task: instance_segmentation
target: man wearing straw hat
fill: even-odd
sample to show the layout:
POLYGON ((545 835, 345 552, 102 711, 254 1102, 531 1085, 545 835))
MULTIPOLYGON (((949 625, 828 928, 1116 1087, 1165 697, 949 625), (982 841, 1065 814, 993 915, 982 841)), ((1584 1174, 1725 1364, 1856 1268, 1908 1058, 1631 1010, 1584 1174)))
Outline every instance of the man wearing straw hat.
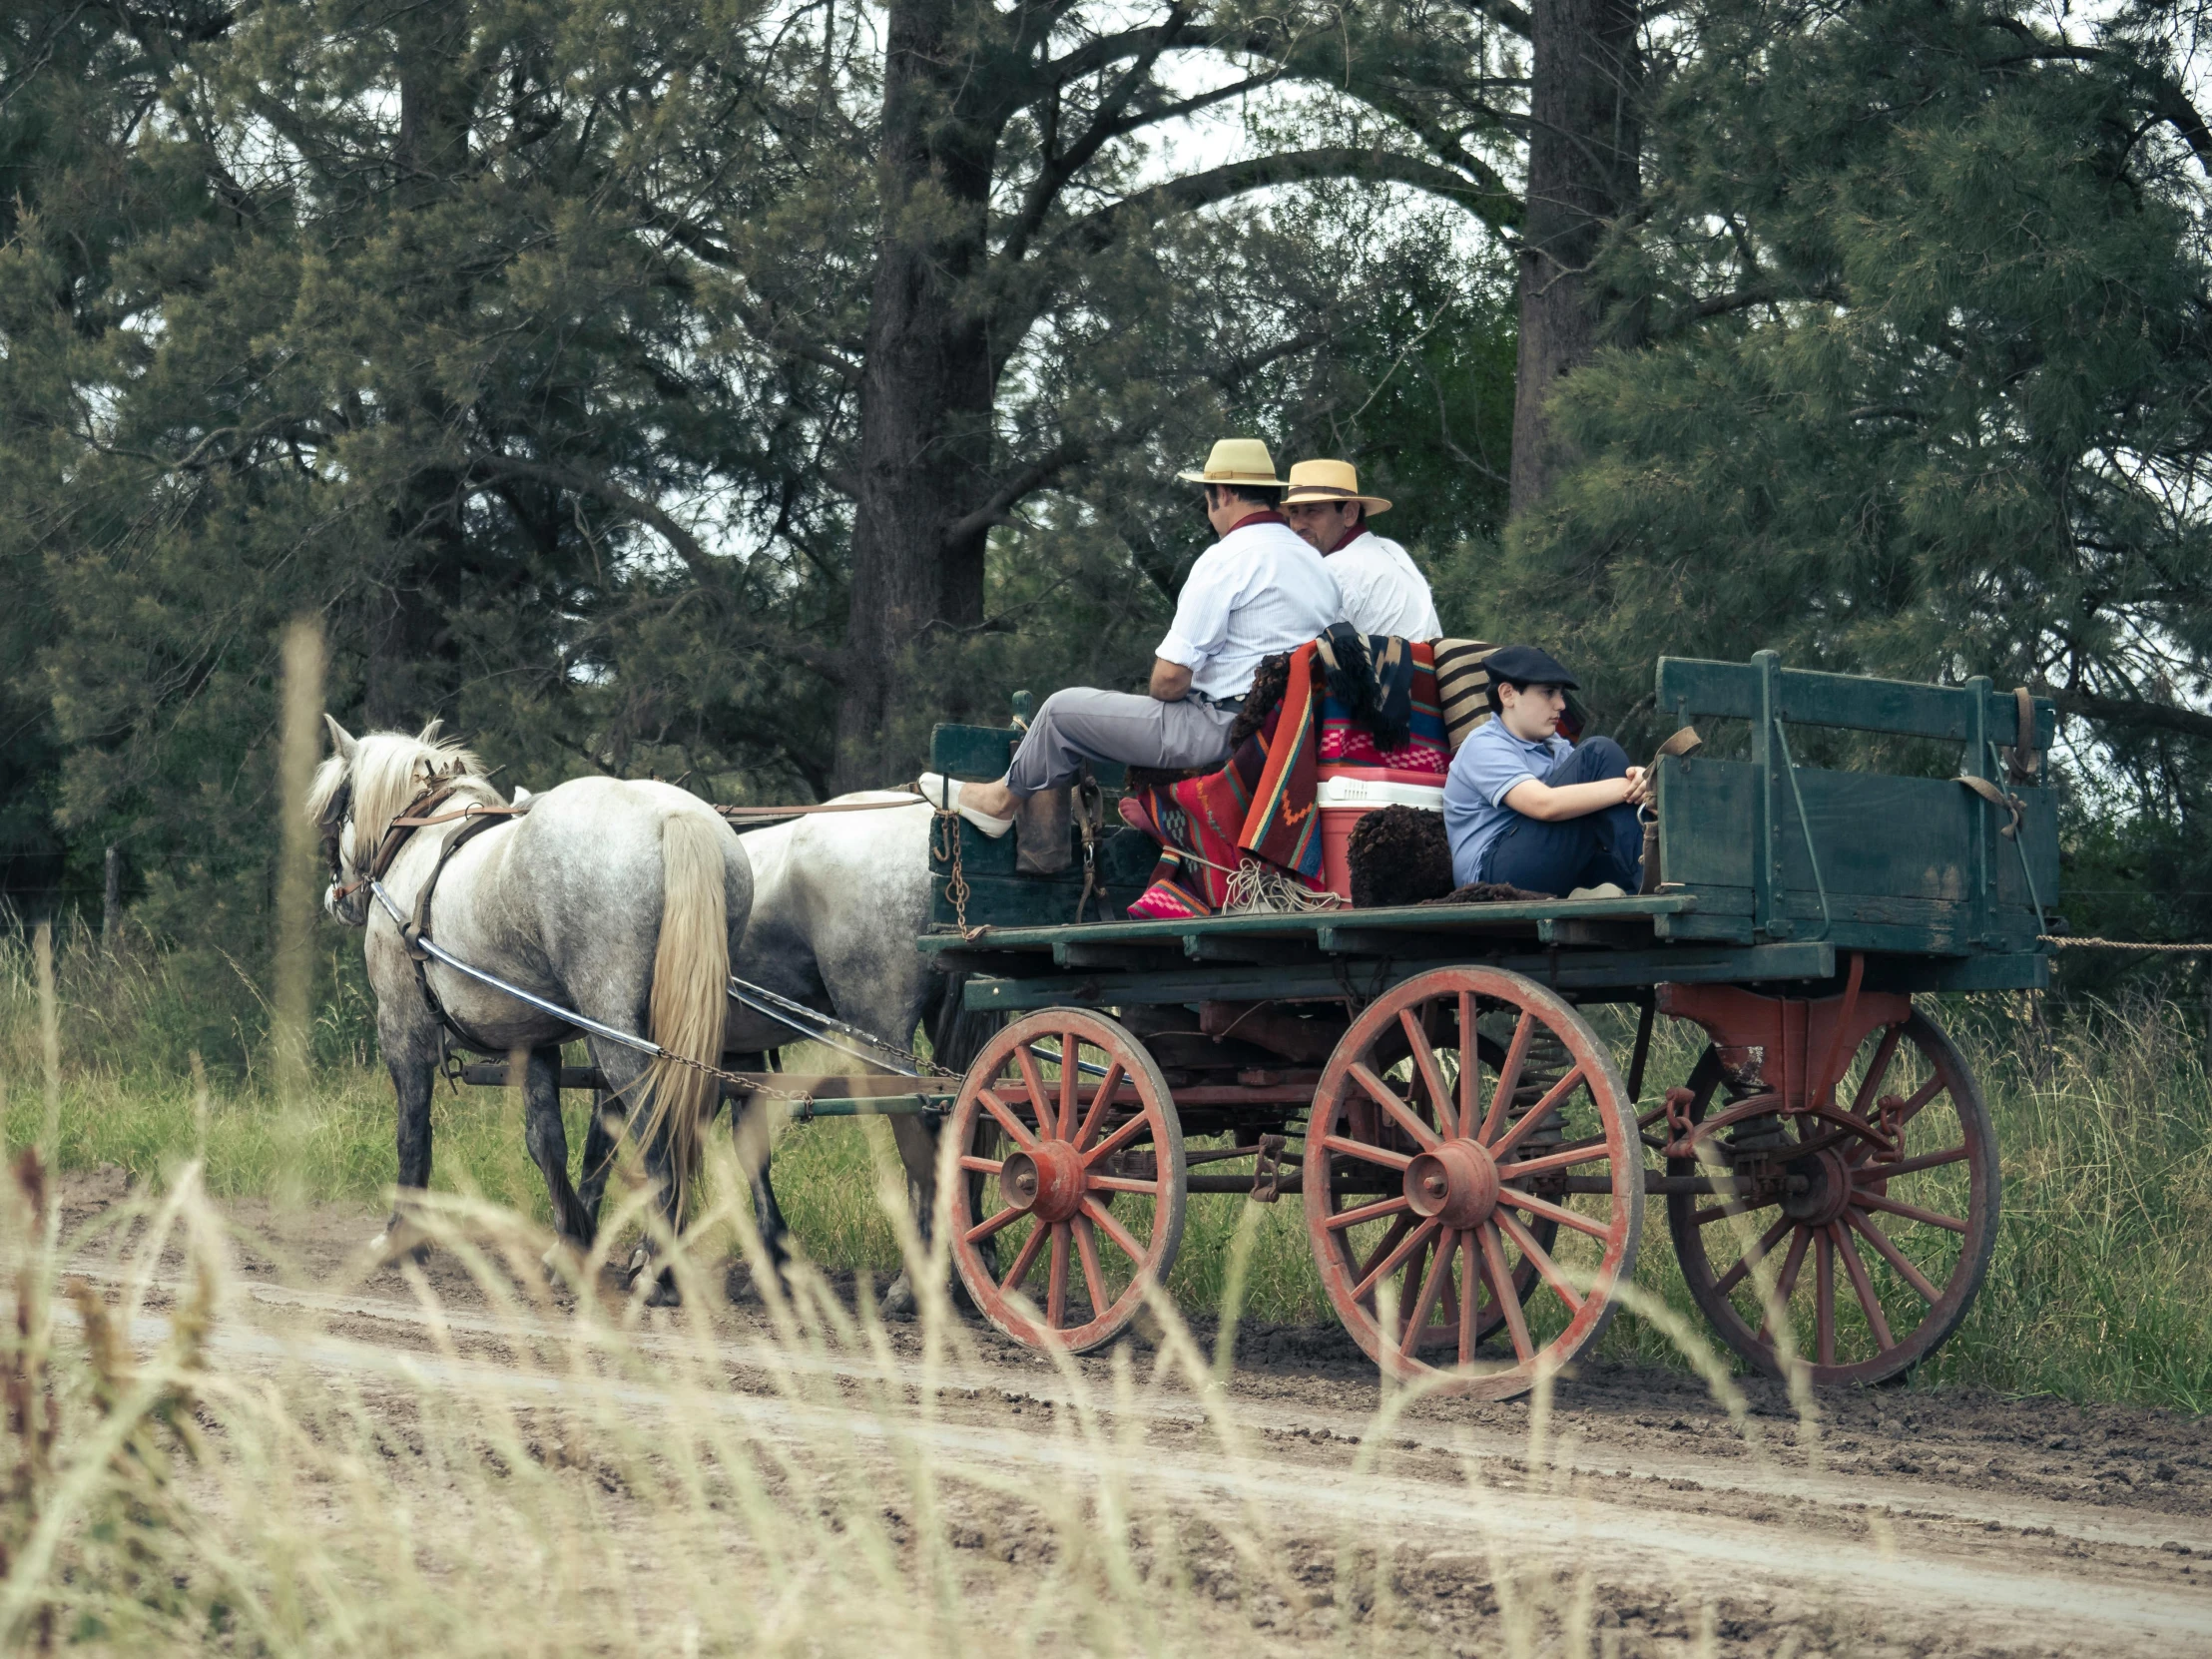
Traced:
POLYGON ((1207 517, 1219 539, 1198 558, 1183 585, 1170 629, 1157 648, 1147 696, 1078 687, 1061 690, 1044 701, 1000 782, 967 784, 924 773, 919 784, 928 800, 957 812, 989 835, 1004 834, 1023 799, 1073 782, 1085 760, 1171 770, 1215 766, 1230 758, 1229 735, 1260 662, 1316 639, 1341 618, 1339 595, 1329 569, 1315 549, 1294 532, 1278 509, 1286 487, 1263 440, 1231 438, 1215 443, 1203 470, 1179 472, 1179 479, 1204 485, 1207 517))
POLYGON ((1326 558, 1343 604, 1343 618, 1362 634, 1432 642, 1443 633, 1427 582, 1400 544, 1373 533, 1368 520, 1390 509, 1389 500, 1361 493, 1356 469, 1346 461, 1317 458, 1292 467, 1283 512, 1295 531, 1326 558))

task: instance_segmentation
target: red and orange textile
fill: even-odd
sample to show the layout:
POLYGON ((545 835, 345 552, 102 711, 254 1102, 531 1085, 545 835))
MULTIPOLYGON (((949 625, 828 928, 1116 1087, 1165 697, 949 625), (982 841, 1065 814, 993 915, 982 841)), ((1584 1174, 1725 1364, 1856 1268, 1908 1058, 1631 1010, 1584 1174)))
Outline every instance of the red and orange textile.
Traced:
POLYGON ((1126 912, 1134 919, 1177 919, 1216 913, 1227 901, 1230 878, 1247 856, 1273 864, 1316 891, 1325 890, 1316 789, 1323 764, 1382 766, 1442 774, 1449 762, 1428 645, 1411 645, 1413 720, 1405 745, 1384 755, 1328 692, 1316 668, 1316 647, 1310 642, 1294 654, 1283 702, 1222 769, 1201 778, 1134 792, 1123 800, 1122 817, 1162 843, 1151 884, 1126 912))

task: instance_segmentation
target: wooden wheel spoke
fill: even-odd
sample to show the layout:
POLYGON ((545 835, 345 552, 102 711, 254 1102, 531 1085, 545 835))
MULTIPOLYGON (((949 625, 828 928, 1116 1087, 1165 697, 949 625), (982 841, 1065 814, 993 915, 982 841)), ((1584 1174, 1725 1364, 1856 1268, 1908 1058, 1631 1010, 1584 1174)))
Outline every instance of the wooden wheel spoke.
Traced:
POLYGON ((1037 1146, 1037 1138, 1003 1100, 990 1088, 978 1090, 977 1100, 1023 1151, 1034 1152, 1037 1146))
POLYGON ((1486 1225, 1479 1229, 1479 1241, 1491 1290, 1506 1323, 1518 1360, 1524 1364, 1533 1358, 1535 1351, 1511 1276, 1506 1268, 1502 1243, 1496 1225, 1486 1225))
POLYGON ((1864 1074, 1852 1107, 1852 1115, 1871 1122, 1871 1107, 1878 1097, 1880 1084, 1887 1075, 1903 1035, 1904 1026, 1900 1023, 1887 1028, 1864 1074))
POLYGON ((1410 1228, 1403 1239, 1371 1271, 1353 1288, 1355 1301, 1364 1301, 1379 1283, 1399 1267, 1417 1249, 1422 1249, 1439 1229, 1439 1223, 1431 1217, 1410 1228))
POLYGON ((1855 1293, 1876 1340, 1878 1352, 1886 1352, 1897 1345, 1866 1268, 1849 1233, 1842 1225, 1831 1223, 1829 1231, 1842 1258, 1855 1293))
POLYGON ((1007 1207, 967 1230, 962 1236, 964 1242, 971 1244, 987 1239, 1017 1219, 1026 1212, 1014 1207, 1007 1207))
POLYGON ((1460 1234, 1460 1254, 1462 1258, 1457 1300, 1458 1310, 1457 1363, 1462 1367, 1471 1364, 1477 1331, 1480 1273, 1477 1258, 1478 1246, 1473 1229, 1460 1234))
POLYGON ((1870 1218, 1855 1207, 1846 1212, 1844 1220, 1864 1238, 1903 1280, 1932 1307, 1939 1299, 1939 1292, 1926 1276, 1870 1218))
POLYGON ((1126 1074, 1119 1060, 1110 1058, 1091 1105, 1074 1137, 1074 1144, 1079 1152, 1090 1145, 1111 1106, 1112 1100, 1126 1074))
POLYGON ((1963 1236, 1967 1231, 1967 1224, 1964 1220, 1940 1214, 1910 1203, 1867 1191, 1855 1193, 1853 1203, 1857 1206, 1891 1213, 1922 1224, 1942 1229, 1963 1236))
MULTIPOLYGON (((1476 1030, 1476 1013, 1473 994, 1462 989, 1457 996, 1459 1073, 1457 1080, 1456 1123, 1454 1135, 1465 1138, 1473 1133, 1480 1066, 1476 1030)), ((1471 1242, 1467 1249, 1471 1261, 1471 1242)))
POLYGON ((1111 1304, 1107 1295, 1097 1247, 1095 1228, 1087 1216, 1079 1214, 1072 1221, 1073 1233, 1087 1293, 1090 1299, 1094 1320, 1105 1315, 1111 1304))
POLYGON ((1411 1156, 1374 1145, 1335 1135, 1323 1136, 1323 1145, 1330 1151, 1378 1164, 1402 1172, 1411 1163, 1411 1156))
POLYGON ((1885 1181, 1965 1160, 1970 1156, 1968 1147, 1961 1145, 1939 1152, 1920 1155, 1891 1164, 1864 1163, 1857 1166, 1857 1172, 1867 1180, 1885 1181))
POLYGON ((1145 1113, 1140 1112, 1106 1138, 1082 1154, 1083 1163, 1087 1168, 1135 1141, 1150 1127, 1150 1119, 1145 1113))
POLYGON ((1815 1276, 1817 1363, 1825 1368, 1836 1365, 1836 1343, 1834 1247, 1829 1231, 1824 1229, 1814 1235, 1816 1257, 1815 1276))
POLYGON ((1898 1117, 1900 1132, 1938 1094, 1946 1092, 1948 1085, 1941 1072, 1937 1071, 1918 1090, 1905 1100, 1898 1117))
MULTIPOLYGON (((1417 1347, 1421 1336, 1433 1315, 1450 1269, 1458 1238, 1458 1233, 1445 1229, 1440 1231, 1435 1250, 1410 1312, 1405 1319, 1399 1349, 1401 1355, 1410 1357, 1417 1347)), ((1420 1265, 1417 1257, 1414 1265, 1417 1273, 1420 1265)))
POLYGON ((1050 1126, 1053 1120, 1038 1058, 1029 1042, 1014 1044, 1013 1056, 1028 1094, 1031 1108, 1037 1122, 1040 1138, 1050 1138, 1050 1126))
POLYGON ((1535 1019, 1533 1011, 1524 1009, 1520 1014, 1504 1060, 1499 1070, 1497 1083, 1479 1134, 1476 1138, 1485 1145, 1491 1144, 1502 1126, 1508 1107, 1519 1084, 1520 1076, 1533 1035, 1535 1019))
POLYGON ((1064 1329, 1067 1323, 1066 1297, 1071 1239, 1071 1229, 1068 1221, 1054 1222, 1051 1227, 1050 1261, 1047 1284, 1046 1323, 1055 1330, 1064 1329))
POLYGON ((1095 1225, 1122 1251, 1139 1270, 1143 1268, 1148 1250, 1102 1205, 1087 1195, 1081 1202, 1081 1212, 1095 1225))
POLYGON ((1351 1076, 1369 1096, 1423 1150, 1431 1150, 1440 1144, 1437 1134, 1382 1079, 1363 1063, 1355 1062, 1351 1068, 1351 1076))
POLYGON ((1739 1262, 1716 1282, 1714 1288, 1717 1295, 1728 1296, 1745 1276, 1753 1271, 1794 1224, 1789 1217, 1785 1216, 1776 1221, 1767 1231, 1748 1248, 1739 1262))
POLYGON ((1581 1312, 1585 1299, 1572 1285, 1531 1231, 1507 1210, 1501 1209, 1493 1213, 1493 1220, 1505 1236, 1509 1237, 1545 1283, 1561 1300, 1572 1314, 1581 1312))
POLYGON ((1159 1190, 1158 1178, 1147 1180, 1138 1178, 1104 1175, 1086 1171, 1084 1177, 1086 1190, 1156 1196, 1159 1190))
POLYGON ((1449 1138, 1455 1133, 1453 1095, 1444 1077, 1438 1057, 1428 1041, 1422 1021, 1411 1008, 1399 1009, 1399 1023, 1407 1038, 1416 1073, 1427 1090, 1431 1107, 1436 1119, 1436 1130, 1442 1138, 1449 1138))
POLYGON ((1501 1163, 1499 1174, 1501 1180, 1510 1181, 1558 1171, 1607 1158, 1611 1150, 1602 1140, 1567 1148, 1540 1156, 1501 1163))
POLYGON ((1502 1160, 1520 1141, 1539 1126, 1545 1117, 1584 1082, 1584 1071, 1577 1065, 1570 1069, 1500 1137, 1489 1146, 1492 1156, 1502 1160))
MULTIPOLYGON (((1787 1311, 1801 1270, 1810 1236, 1809 1232, 1801 1228, 1794 1233, 1781 1271, 1777 1277, 1774 1296, 1774 1306, 1787 1311)), ((1772 1313, 1763 1313, 1759 1334, 1762 1341, 1772 1341, 1770 1329, 1772 1313)))
POLYGON ((1507 1187, 1500 1191, 1498 1204, 1527 1212, 1541 1219, 1546 1219, 1599 1239, 1611 1239, 1613 1223, 1599 1222, 1564 1207, 1522 1192, 1518 1189, 1507 1187))
POLYGON ((1695 1211, 1693 1217, 1695 1224, 1701 1228, 1731 1216, 1747 1216, 1778 1204, 1780 1200, 1778 1195, 1751 1204, 1733 1196, 1721 1204, 1695 1211))
POLYGON ((999 1174, 1003 1167, 1002 1161, 984 1158, 969 1154, 962 1154, 958 1160, 958 1166, 961 1170, 987 1174, 999 1174))
POLYGON ((1369 1221, 1406 1212, 1409 1208, 1409 1201, 1402 1194, 1344 1211, 1329 1217, 1323 1225, 1330 1231, 1342 1231, 1369 1221))
POLYGON ((1001 1294, 1009 1294, 1020 1288, 1025 1281, 1049 1236, 1049 1229, 1041 1224, 1034 1227, 1017 1254, 1005 1277, 998 1283, 1001 1294))
POLYGON ((1372 1273, 1386 1255, 1393 1250, 1412 1228, 1415 1220, 1408 1209, 1395 1215, 1382 1238, 1377 1241, 1365 1260, 1358 1264, 1357 1274, 1363 1280, 1372 1273))
POLYGON ((1074 1031, 1062 1032, 1060 1059, 1061 1068, 1058 1131, 1059 1138, 1071 1138, 1075 1130, 1078 1083, 1081 1069, 1079 1041, 1074 1031))

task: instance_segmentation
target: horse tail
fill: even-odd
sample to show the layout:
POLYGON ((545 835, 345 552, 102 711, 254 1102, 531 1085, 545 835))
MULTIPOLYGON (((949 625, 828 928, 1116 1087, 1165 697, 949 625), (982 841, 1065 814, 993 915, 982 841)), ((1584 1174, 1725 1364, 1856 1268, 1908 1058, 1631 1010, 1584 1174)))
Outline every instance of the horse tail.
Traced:
POLYGON ((719 1063, 727 1014, 727 985, 730 970, 724 841, 731 831, 719 822, 689 812, 669 814, 662 822, 663 905, 650 994, 650 1036, 671 1056, 653 1061, 646 1080, 650 1106, 643 1139, 648 1146, 661 1131, 668 1135, 679 1203, 719 1100, 719 1079, 696 1068, 719 1063))

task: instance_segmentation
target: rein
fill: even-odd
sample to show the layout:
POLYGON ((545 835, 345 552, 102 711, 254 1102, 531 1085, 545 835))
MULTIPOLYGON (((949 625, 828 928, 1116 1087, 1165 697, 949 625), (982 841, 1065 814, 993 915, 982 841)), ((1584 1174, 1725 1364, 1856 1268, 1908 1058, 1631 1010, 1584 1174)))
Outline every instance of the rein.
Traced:
POLYGON ((466 819, 493 819, 523 816, 529 807, 498 807, 475 803, 453 813, 435 814, 431 811, 452 797, 460 785, 457 779, 420 796, 391 821, 363 876, 350 883, 344 883, 338 836, 325 836, 323 844, 338 902, 381 880, 404 843, 416 830, 466 819))

